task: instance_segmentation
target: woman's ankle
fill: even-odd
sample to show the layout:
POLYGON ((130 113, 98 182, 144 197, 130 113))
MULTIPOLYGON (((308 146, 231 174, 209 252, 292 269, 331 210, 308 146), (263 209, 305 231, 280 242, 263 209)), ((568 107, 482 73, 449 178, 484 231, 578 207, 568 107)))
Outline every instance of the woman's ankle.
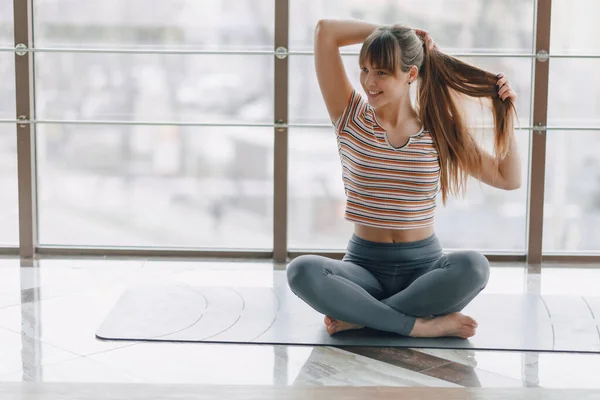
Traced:
POLYGON ((429 324, 428 323, 428 319, 422 318, 416 318, 415 323, 409 335, 409 336, 414 337, 419 337, 423 336, 429 324))

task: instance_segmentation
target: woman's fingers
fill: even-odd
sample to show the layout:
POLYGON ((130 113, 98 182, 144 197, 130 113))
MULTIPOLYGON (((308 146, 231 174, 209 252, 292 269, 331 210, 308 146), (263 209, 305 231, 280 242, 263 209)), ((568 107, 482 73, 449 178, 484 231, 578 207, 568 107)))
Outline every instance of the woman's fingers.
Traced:
POLYGON ((507 93, 505 95, 505 99, 502 100, 505 100, 506 98, 510 98, 513 102, 517 99, 518 95, 512 89, 507 93))
POLYGON ((510 97, 513 101, 516 99, 517 95, 512 88, 508 82, 508 79, 502 72, 497 75, 498 80, 496 85, 498 93, 499 99, 500 97, 503 101, 510 97))
POLYGON ((497 81, 497 85, 499 89, 503 87, 504 85, 508 83, 508 78, 506 77, 502 77, 497 81))
POLYGON ((511 98, 513 101, 516 100, 517 96, 516 92, 509 86, 511 85, 505 85, 499 92, 499 96, 503 101, 507 99, 507 98, 511 98))

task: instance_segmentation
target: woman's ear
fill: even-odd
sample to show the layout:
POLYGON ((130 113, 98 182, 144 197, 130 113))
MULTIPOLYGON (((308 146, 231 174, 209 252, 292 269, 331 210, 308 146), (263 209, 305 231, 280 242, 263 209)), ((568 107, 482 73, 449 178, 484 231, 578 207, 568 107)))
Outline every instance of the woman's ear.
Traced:
POLYGON ((412 65, 409 72, 409 82, 413 82, 417 80, 419 71, 417 67, 414 65, 412 65))

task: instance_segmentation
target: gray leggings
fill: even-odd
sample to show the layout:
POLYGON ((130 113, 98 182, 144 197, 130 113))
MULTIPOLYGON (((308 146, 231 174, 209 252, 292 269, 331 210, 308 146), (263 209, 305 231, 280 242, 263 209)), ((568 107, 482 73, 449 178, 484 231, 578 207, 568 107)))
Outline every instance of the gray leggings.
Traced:
POLYGON ((394 332, 407 337, 412 330, 417 317, 432 317, 460 311, 484 289, 489 279, 489 261, 481 254, 474 251, 459 251, 444 255, 436 234, 426 239, 407 243, 380 243, 368 241, 353 235, 350 240, 343 260, 334 260, 322 256, 306 255, 294 259, 287 267, 288 284, 293 292, 315 310, 332 318, 378 330, 394 332))

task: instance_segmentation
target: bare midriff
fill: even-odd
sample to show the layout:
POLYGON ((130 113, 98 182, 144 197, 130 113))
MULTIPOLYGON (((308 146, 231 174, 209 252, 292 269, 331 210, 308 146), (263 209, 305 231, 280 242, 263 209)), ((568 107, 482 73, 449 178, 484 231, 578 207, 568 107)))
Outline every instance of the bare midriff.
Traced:
POLYGON ((397 229, 373 227, 355 223, 354 228, 354 233, 362 239, 374 242, 387 243, 399 243, 419 241, 430 237, 434 232, 434 226, 431 225, 424 227, 408 229, 397 229))

